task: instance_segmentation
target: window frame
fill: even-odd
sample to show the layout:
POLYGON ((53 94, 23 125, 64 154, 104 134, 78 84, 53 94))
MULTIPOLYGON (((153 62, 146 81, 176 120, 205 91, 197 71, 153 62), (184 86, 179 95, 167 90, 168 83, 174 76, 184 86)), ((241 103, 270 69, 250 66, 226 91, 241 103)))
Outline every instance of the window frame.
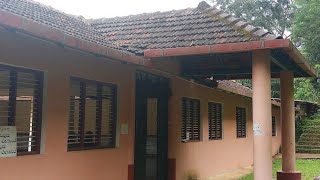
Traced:
MULTIPOLYGON (((16 126, 16 111, 17 97, 18 85, 17 80, 17 75, 19 72, 23 73, 27 73, 34 74, 39 83, 38 85, 38 89, 37 90, 39 91, 37 95, 38 96, 37 103, 38 112, 35 115, 36 129, 35 140, 36 138, 35 146, 34 150, 29 152, 19 152, 17 147, 17 156, 33 155, 40 154, 41 150, 42 128, 43 115, 43 111, 44 77, 44 72, 39 70, 32 69, 24 67, 19 67, 8 65, 0 64, 0 68, 9 71, 9 80, 10 78, 9 86, 8 113, 8 126, 16 126)), ((17 138, 18 136, 18 130, 17 132, 17 138)), ((18 139, 17 142, 18 144, 18 139)))
MULTIPOLYGON (((201 118, 201 103, 200 99, 193 98, 187 97, 182 97, 181 100, 181 115, 182 119, 181 130, 181 142, 185 142, 183 143, 190 142, 200 142, 201 140, 202 135, 201 118), (184 112, 185 108, 183 102, 186 101, 191 101, 193 104, 193 102, 197 102, 199 106, 198 111, 199 116, 197 117, 199 118, 198 120, 199 134, 197 139, 194 138, 194 131, 192 130, 191 134, 189 139, 186 138, 188 133, 186 128, 187 128, 186 122, 186 118, 184 117, 187 112, 184 112), (185 139, 183 139, 183 137, 184 135, 185 139), (183 130, 184 127, 184 132, 183 130)), ((192 129, 194 129, 194 125, 195 123, 193 117, 192 119, 192 129)))
POLYGON ((247 108, 242 106, 236 106, 236 114, 235 112, 236 118, 236 134, 237 138, 246 138, 247 136, 247 108), (238 109, 245 110, 241 112, 244 112, 244 122, 242 122, 244 125, 244 130, 240 130, 245 132, 242 135, 242 132, 240 136, 238 132, 239 130, 239 126, 238 124, 239 122, 237 114, 238 113, 238 109))
POLYGON ((223 129, 224 125, 223 127, 223 119, 224 119, 223 117, 224 107, 223 103, 219 102, 212 101, 208 101, 208 137, 209 141, 222 140, 223 138, 223 131, 224 133, 223 129), (210 116, 210 104, 220 105, 220 115, 221 113, 220 118, 221 116, 220 123, 220 137, 212 138, 210 136, 211 131, 210 128, 211 127, 210 124, 211 123, 210 116))
MULTIPOLYGON (((112 107, 114 111, 114 116, 112 124, 113 125, 112 130, 112 143, 109 144, 111 145, 101 145, 101 144, 96 146, 86 147, 84 146, 85 126, 84 127, 85 119, 85 102, 83 107, 79 105, 79 115, 80 141, 80 146, 78 147, 69 147, 69 143, 67 143, 67 150, 68 152, 77 151, 87 150, 102 149, 111 149, 116 148, 117 135, 118 113, 118 86, 119 85, 110 83, 94 80, 71 76, 70 81, 70 88, 72 85, 72 81, 79 81, 80 85, 80 91, 84 91, 85 93, 81 95, 85 97, 86 97, 86 86, 83 86, 83 84, 88 83, 94 83, 97 87, 97 97, 98 95, 98 87, 108 86, 109 88, 113 89, 114 93, 113 96, 112 107), (80 127, 80 123, 84 125, 80 127), (82 112, 82 115, 80 115, 80 112, 82 112)), ((100 135, 96 138, 101 139, 101 123, 102 118, 101 116, 99 120, 95 119, 96 125, 97 127, 97 123, 100 122, 100 124, 98 128, 98 133, 99 131, 100 135)), ((69 117, 68 121, 70 124, 70 108, 69 111, 69 117)), ((69 125, 68 128, 68 137, 67 141, 69 141, 69 125)), ((82 98, 81 98, 82 103, 86 100, 82 98)), ((71 104, 69 99, 69 109, 71 104)), ((102 112, 102 108, 98 111, 102 112)), ((71 97, 71 94, 69 94, 69 97, 71 97)), ((71 88, 70 91, 68 92, 71 92, 71 88)))

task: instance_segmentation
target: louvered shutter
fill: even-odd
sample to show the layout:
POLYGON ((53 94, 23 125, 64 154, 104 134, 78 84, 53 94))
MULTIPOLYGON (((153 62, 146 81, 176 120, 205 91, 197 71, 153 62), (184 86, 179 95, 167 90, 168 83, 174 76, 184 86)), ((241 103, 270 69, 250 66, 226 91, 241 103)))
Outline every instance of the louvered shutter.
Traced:
POLYGON ((237 137, 241 138, 242 137, 246 137, 246 109, 241 107, 236 107, 236 115, 237 131, 237 137))
POLYGON ((17 147, 18 155, 39 153, 40 151, 41 125, 42 113, 42 102, 43 80, 43 73, 36 71, 6 66, 1 66, 0 69, 0 126, 16 126, 17 130, 17 147))
POLYGON ((182 101, 182 121, 181 138, 183 141, 186 140, 200 140, 200 133, 201 135, 200 126, 200 101, 195 99, 185 98, 183 98, 182 101))
POLYGON ((276 136, 276 120, 275 116, 272 116, 272 136, 276 136))
POLYGON ((216 139, 221 139, 222 137, 222 106, 220 103, 216 103, 210 102, 208 105, 208 111, 209 129, 209 139, 213 140, 216 139))
POLYGON ((115 147, 115 142, 116 120, 117 116, 116 105, 117 89, 115 85, 108 84, 75 78, 73 78, 71 82, 70 103, 69 131, 68 144, 69 151, 70 150, 87 149, 99 147, 115 147))

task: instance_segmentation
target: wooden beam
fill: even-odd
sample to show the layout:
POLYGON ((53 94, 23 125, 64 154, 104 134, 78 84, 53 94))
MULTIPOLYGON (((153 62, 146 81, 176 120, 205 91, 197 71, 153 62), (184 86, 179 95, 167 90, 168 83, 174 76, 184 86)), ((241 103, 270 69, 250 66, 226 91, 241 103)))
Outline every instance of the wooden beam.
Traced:
POLYGON ((202 46, 182 47, 173 48, 157 49, 153 49, 145 50, 143 55, 147 58, 167 57, 176 56, 187 56, 194 55, 215 54, 230 53, 243 52, 247 52, 255 50, 267 49, 271 49, 286 48, 290 47, 290 40, 286 39, 277 39, 273 40, 264 40, 245 42, 232 43, 222 44, 206 45, 202 46))

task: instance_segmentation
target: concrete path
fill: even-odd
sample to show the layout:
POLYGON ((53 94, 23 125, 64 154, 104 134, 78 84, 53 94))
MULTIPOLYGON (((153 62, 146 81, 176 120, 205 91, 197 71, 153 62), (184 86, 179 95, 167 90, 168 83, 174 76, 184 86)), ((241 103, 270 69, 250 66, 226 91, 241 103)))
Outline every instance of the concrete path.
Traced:
POLYGON ((242 168, 236 170, 224 173, 211 178, 209 179, 212 180, 239 180, 240 178, 250 174, 253 172, 253 166, 250 166, 242 168))
MULTIPOLYGON (((320 154, 306 154, 296 153, 296 158, 299 159, 320 159, 320 154)), ((277 159, 282 158, 281 154, 278 155, 274 157, 277 159)))

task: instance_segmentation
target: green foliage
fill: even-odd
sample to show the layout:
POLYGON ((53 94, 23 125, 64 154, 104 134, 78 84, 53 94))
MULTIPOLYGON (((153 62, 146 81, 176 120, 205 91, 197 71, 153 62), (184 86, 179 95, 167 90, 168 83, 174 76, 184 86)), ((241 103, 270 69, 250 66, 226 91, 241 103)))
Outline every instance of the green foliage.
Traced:
MULTIPOLYGON (((298 159, 296 162, 296 169, 302 173, 302 179, 305 180, 311 180, 320 175, 320 160, 318 159, 298 159)), ((276 175, 276 172, 280 170, 281 170, 282 164, 282 160, 280 159, 278 159, 274 161, 273 168, 273 176, 275 179, 276 175)), ((251 174, 241 179, 242 180, 253 180, 253 174, 251 174)))
POLYGON ((295 79, 295 99, 302 100, 310 101, 314 101, 319 102, 319 94, 318 90, 314 88, 313 81, 313 80, 309 78, 310 79, 297 78, 299 79, 295 79))
POLYGON ((300 45, 303 49, 303 51, 311 61, 314 64, 320 64, 320 27, 319 15, 320 15, 320 0, 296 0, 295 3, 298 8, 294 20, 294 25, 292 29, 293 35, 293 41, 300 45))
POLYGON ((302 135, 305 128, 306 122, 305 120, 296 120, 295 123, 295 141, 298 142, 300 138, 301 134, 302 135))
POLYGON ((281 36, 285 36, 285 34, 292 24, 292 20, 294 16, 295 8, 292 0, 212 0, 215 5, 220 8, 236 16, 237 17, 245 19, 251 21, 252 24, 256 26, 265 28, 271 32, 277 35, 281 36))
MULTIPOLYGON (((293 36, 293 40, 296 44, 300 46, 300 48, 304 55, 308 58, 311 63, 315 65, 318 70, 320 70, 319 65, 320 67, 320 23, 319 19, 320 11, 320 0, 296 0, 295 2, 297 9, 294 20, 294 24, 292 28, 293 36)), ((320 85, 316 79, 299 79, 295 81, 296 88, 295 95, 297 99, 312 101, 320 102, 320 97, 319 99, 320 91, 320 85)))

